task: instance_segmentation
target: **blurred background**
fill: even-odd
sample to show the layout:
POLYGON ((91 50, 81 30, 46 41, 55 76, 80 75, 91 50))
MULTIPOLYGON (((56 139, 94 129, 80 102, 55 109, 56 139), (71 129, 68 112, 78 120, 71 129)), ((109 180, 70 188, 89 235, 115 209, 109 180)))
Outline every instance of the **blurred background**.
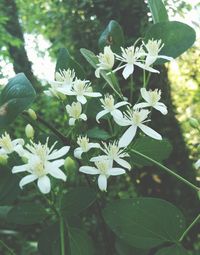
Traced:
MULTIPOLYGON (((68 49, 72 55, 79 63, 83 64, 88 76, 93 82, 97 82, 90 67, 81 56, 79 48, 87 48, 99 54, 97 41, 101 33, 111 19, 115 20, 123 27, 127 47, 138 38, 143 36, 151 20, 151 16, 146 2, 141 0, 30 0, 0 0, 0 85, 2 89, 10 77, 14 77, 15 73, 24 72, 38 92, 37 101, 32 108, 49 120, 53 121, 55 126, 64 131, 62 110, 58 115, 59 107, 58 103, 45 97, 41 92, 49 79, 54 79, 55 63, 59 48, 64 47, 68 49)), ((191 26, 196 30, 197 38, 195 45, 180 57, 163 67, 159 67, 162 75, 150 77, 150 88, 160 88, 163 93, 165 103, 169 108, 169 113, 166 117, 161 119, 159 114, 155 113, 152 117, 154 125, 159 132, 170 141, 173 149, 165 164, 195 184, 200 178, 200 173, 194 169, 193 163, 200 157, 200 149, 198 149, 200 138, 198 131, 191 127, 188 120, 192 117, 200 120, 200 75, 199 71, 200 65, 200 0, 185 1, 179 0, 164 0, 171 20, 181 21, 191 26)), ((118 196, 122 197, 138 195, 160 197, 177 205, 184 213, 189 223, 195 217, 199 210, 199 199, 190 189, 151 166, 135 170, 133 179, 119 184, 118 196)), ((4 223, 0 222, 0 239, 6 240, 7 244, 15 242, 16 254, 25 255, 36 254, 35 249, 36 245, 34 240, 35 230, 30 236, 30 229, 21 229, 21 236, 14 239, 8 228, 6 233, 4 223)), ((186 239, 184 245, 189 250, 196 250, 196 255, 200 253, 200 235, 197 224, 186 239)), ((22 136, 24 132, 24 120, 18 118, 9 129, 12 136, 22 136)), ((136 93, 141 85, 142 75, 141 71, 136 71, 134 80, 136 85, 136 93)), ((116 197, 114 189, 107 196, 116 197)), ((0 254, 7 254, 0 246, 0 254)))

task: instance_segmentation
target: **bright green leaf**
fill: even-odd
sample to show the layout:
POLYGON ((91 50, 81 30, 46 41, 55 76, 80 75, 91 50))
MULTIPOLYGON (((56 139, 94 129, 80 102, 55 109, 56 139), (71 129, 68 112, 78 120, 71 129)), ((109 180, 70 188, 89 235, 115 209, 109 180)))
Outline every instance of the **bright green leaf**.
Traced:
MULTIPOLYGON (((147 137, 141 137, 137 139, 131 148, 151 158, 157 160, 155 161, 161 162, 169 157, 170 154, 172 150, 172 147, 168 140, 157 140, 147 137)), ((153 163, 152 163, 147 160, 146 160, 138 155, 137 155, 130 151, 131 159, 134 165, 135 164, 141 166, 146 166, 153 165, 153 163)))
POLYGON ((78 214, 87 208, 95 201, 96 197, 96 192, 92 189, 85 187, 79 187, 75 189, 70 191, 65 194, 63 194, 61 201, 61 211, 63 216, 66 217, 74 216, 78 214))
POLYGON ((155 255, 188 255, 187 251, 180 245, 174 245, 172 246, 163 248, 156 253, 155 255))
POLYGON ((177 242, 185 229, 185 220, 180 210, 170 203, 166 201, 160 199, 152 198, 137 198, 133 199, 124 199, 112 202, 104 209, 103 214, 105 220, 108 225, 115 234, 122 240, 131 246, 143 249, 148 249, 162 244, 166 242, 177 242))
POLYGON ((40 222, 46 218, 47 214, 45 210, 41 205, 32 203, 26 203, 28 204, 23 204, 15 206, 8 212, 7 218, 10 222, 23 225, 27 225, 34 224, 40 222))
POLYGON ((8 83, 4 88, 0 96, 0 128, 5 128, 9 124, 21 113, 30 106, 30 105, 34 100, 36 96, 36 95, 35 91, 30 82, 23 73, 18 73, 14 78, 10 79, 8 83))
POLYGON ((155 23, 161 22, 164 21, 168 21, 168 15, 165 7, 162 0, 148 0, 149 7, 152 15, 153 21, 155 23))
POLYGON ((69 239, 70 241, 71 255, 94 255, 94 248, 91 240, 87 233, 80 229, 76 228, 71 228, 69 229, 70 233, 69 239))
POLYGON ((74 69, 75 72, 77 77, 81 79, 83 79, 85 78, 85 74, 83 69, 79 63, 72 58, 67 49, 63 48, 61 48, 58 54, 56 66, 56 72, 60 71, 69 69, 67 68, 74 69))
POLYGON ((112 49, 114 52, 118 52, 120 49, 120 47, 124 45, 124 36, 123 31, 121 27, 118 22, 114 21, 116 20, 111 20, 101 35, 99 39, 98 43, 100 50, 103 50, 104 47, 108 45, 110 45, 112 49))
MULTIPOLYGON (((159 54, 169 56, 175 58, 179 56, 192 46, 195 42, 196 36, 194 29, 189 26, 186 24, 180 22, 174 21, 169 21, 167 22, 163 22, 152 25, 145 35, 145 41, 148 41, 148 39, 157 39, 157 40, 161 39, 164 44, 164 46, 160 52, 159 54)), ((158 64, 162 64, 167 61, 165 60, 159 60, 155 63, 158 64)))
POLYGON ((94 128, 88 130, 87 132, 87 136, 90 138, 101 140, 106 140, 110 138, 111 137, 109 133, 106 131, 98 127, 94 127, 94 128))

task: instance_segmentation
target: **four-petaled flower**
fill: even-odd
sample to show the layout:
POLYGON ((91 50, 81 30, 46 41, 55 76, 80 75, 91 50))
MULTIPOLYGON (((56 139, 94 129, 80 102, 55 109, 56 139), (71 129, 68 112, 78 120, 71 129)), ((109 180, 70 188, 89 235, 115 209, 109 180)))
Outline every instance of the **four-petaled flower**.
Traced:
POLYGON ((144 57, 145 52, 144 51, 142 47, 139 47, 131 46, 126 48, 121 47, 122 52, 122 56, 118 55, 116 55, 116 59, 126 63, 126 64, 123 65, 115 69, 114 71, 116 71, 122 68, 124 68, 123 72, 122 73, 123 76, 126 80, 134 71, 134 65, 135 65, 143 69, 147 70, 151 72, 159 73, 160 72, 156 70, 151 67, 147 66, 141 62, 144 62, 144 60, 140 58, 144 57))
POLYGON ((97 114, 96 119, 96 121, 99 122, 99 119, 108 113, 110 113, 113 117, 117 117, 117 116, 121 117, 123 116, 120 110, 118 110, 119 107, 129 104, 128 102, 124 101, 114 104, 114 99, 112 95, 107 95, 103 98, 105 99, 100 99, 101 103, 102 103, 102 107, 105 109, 101 111, 97 114))
POLYGON ((104 52, 99 54, 97 57, 98 57, 99 63, 98 62, 97 67, 98 67, 95 72, 95 76, 98 78, 100 78, 100 71, 103 70, 111 70, 113 68, 114 64, 114 58, 115 58, 114 54, 111 49, 110 46, 105 46, 104 48, 104 52))
POLYGON ((86 137, 88 136, 83 137, 79 136, 77 140, 77 144, 81 147, 79 147, 74 150, 74 156, 79 159, 81 159, 82 153, 88 152, 91 148, 100 148, 100 145, 97 143, 90 143, 88 138, 86 137))
POLYGON ((146 102, 139 103, 133 106, 135 107, 132 108, 137 109, 143 108, 150 107, 154 108, 159 111, 163 114, 166 115, 168 113, 166 105, 158 101, 161 99, 161 91, 157 89, 153 90, 155 91, 149 90, 148 92, 145 88, 141 88, 141 93, 142 97, 146 102))
POLYGON ((123 151, 127 148, 121 148, 119 147, 118 142, 114 141, 113 143, 109 143, 107 146, 107 144, 103 142, 103 147, 100 147, 100 149, 107 155, 96 156, 98 157, 93 157, 89 160, 92 162, 103 160, 109 160, 114 161, 123 167, 129 170, 131 170, 131 166, 127 161, 122 158, 126 157, 130 157, 130 155, 123 151))
POLYGON ((69 125, 71 126, 74 125, 76 120, 81 119, 85 121, 87 120, 87 118, 86 114, 82 113, 82 106, 80 102, 73 102, 71 106, 69 105, 66 106, 66 109, 70 117, 69 121, 69 125))
POLYGON ((174 58, 163 55, 160 55, 158 54, 164 46, 164 45, 161 40, 157 40, 151 39, 152 40, 148 40, 148 41, 145 45, 144 41, 143 44, 147 52, 147 53, 143 54, 146 56, 145 65, 148 66, 152 65, 155 61, 159 58, 165 59, 169 61, 174 60, 172 59, 174 58))
POLYGON ((73 81, 75 77, 75 74, 74 70, 68 69, 67 70, 63 70, 58 72, 56 72, 55 76, 55 80, 53 81, 49 81, 50 86, 51 86, 48 90, 44 91, 45 94, 49 96, 54 96, 59 98, 63 98, 64 94, 63 96, 62 90, 60 92, 60 89, 62 89, 65 91, 71 91, 72 85, 73 85, 73 81))
POLYGON ((101 93, 92 91, 92 87, 90 86, 90 82, 86 80, 75 79, 73 86, 71 91, 69 91, 64 88, 61 88, 58 90, 64 94, 68 95, 72 95, 76 96, 77 100, 78 101, 82 104, 85 104, 87 101, 86 97, 100 97, 102 96, 101 93))
POLYGON ((19 155, 21 150, 24 144, 24 140, 22 139, 17 139, 11 140, 10 136, 9 134, 5 132, 0 138, 0 155, 3 156, 5 157, 3 158, 7 158, 7 155, 10 154, 15 151, 15 153, 16 151, 19 155))
POLYGON ((135 136, 137 129, 138 128, 139 128, 147 135, 155 139, 160 140, 162 139, 161 135, 149 127, 143 124, 144 123, 149 121, 151 120, 146 120, 150 111, 146 110, 136 110, 130 109, 125 113, 123 118, 114 118, 115 122, 120 126, 130 126, 125 132, 119 140, 119 146, 121 147, 125 147, 129 145, 135 136))
POLYGON ((100 190, 102 191, 106 191, 107 189, 107 179, 111 176, 115 176, 119 175, 124 174, 126 173, 124 169, 115 167, 113 167, 113 162, 109 160, 102 160, 104 161, 99 161, 95 162, 96 167, 86 166, 84 166, 80 167, 79 171, 86 174, 95 175, 99 175, 98 180, 98 185, 100 190))
POLYGON ((30 174, 22 178, 19 184, 20 188, 23 188, 23 186, 36 180, 37 180, 37 184, 40 191, 45 194, 49 193, 51 189, 51 184, 48 175, 49 174, 55 178, 60 179, 66 182, 66 176, 60 169, 61 166, 64 165, 64 159, 57 159, 64 156, 69 150, 70 146, 65 146, 58 150, 54 149, 56 143, 49 148, 48 145, 48 139, 45 144, 38 143, 38 144, 31 142, 31 144, 27 145, 22 157, 27 159, 27 163, 23 165, 18 166, 14 166, 11 173, 16 173, 27 172, 30 174))

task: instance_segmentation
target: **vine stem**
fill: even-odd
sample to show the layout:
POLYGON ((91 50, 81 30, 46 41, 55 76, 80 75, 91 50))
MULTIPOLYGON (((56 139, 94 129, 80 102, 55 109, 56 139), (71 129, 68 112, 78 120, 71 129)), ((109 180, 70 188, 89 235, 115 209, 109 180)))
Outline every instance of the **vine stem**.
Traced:
POLYGON ((200 191, 200 188, 196 186, 179 175, 175 173, 175 172, 168 168, 163 165, 155 160, 150 158, 147 156, 137 151, 132 149, 131 151, 136 154, 139 155, 143 158, 149 161, 150 162, 151 162, 155 165, 156 165, 163 170, 172 176, 176 177, 178 180, 184 183, 189 186, 193 189, 198 192, 200 191))
POLYGON ((17 255, 4 243, 1 239, 0 241, 0 245, 7 249, 7 250, 10 254, 11 255, 17 255))
POLYGON ((64 225, 64 221, 62 216, 60 215, 59 219, 60 221, 60 239, 61 251, 61 255, 65 255, 65 243, 64 230, 65 226, 64 225))
POLYGON ((180 236, 179 242, 182 242, 184 238, 195 224, 200 220, 200 214, 199 214, 188 227, 184 232, 181 237, 180 236))

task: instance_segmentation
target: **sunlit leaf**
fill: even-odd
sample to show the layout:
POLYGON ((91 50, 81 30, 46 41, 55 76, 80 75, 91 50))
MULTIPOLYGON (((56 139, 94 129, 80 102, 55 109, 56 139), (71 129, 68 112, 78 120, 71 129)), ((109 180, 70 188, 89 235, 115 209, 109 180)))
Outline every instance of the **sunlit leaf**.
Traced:
POLYGON ((155 23, 161 22, 164 21, 168 21, 168 16, 167 11, 165 7, 165 5, 164 5, 162 0, 148 0, 149 7, 152 15, 153 21, 155 23))

